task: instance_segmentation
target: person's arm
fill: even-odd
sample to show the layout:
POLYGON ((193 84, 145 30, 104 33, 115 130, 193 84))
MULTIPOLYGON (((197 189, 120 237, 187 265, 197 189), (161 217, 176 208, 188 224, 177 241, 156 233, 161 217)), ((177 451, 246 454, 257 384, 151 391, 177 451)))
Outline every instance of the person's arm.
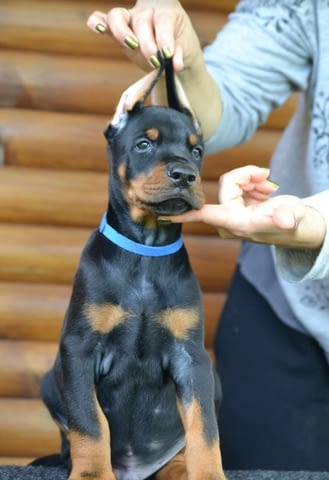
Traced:
POLYGON ((269 180, 269 170, 250 165, 245 167, 234 169, 221 176, 219 183, 219 204, 211 205, 207 204, 199 210, 194 210, 181 215, 164 218, 175 223, 195 222, 200 221, 215 227, 222 238, 234 238, 263 244, 274 245, 278 272, 288 281, 302 281, 308 279, 319 279, 329 276, 329 190, 320 193, 304 199, 289 195, 278 195, 270 197, 272 193, 276 192, 278 187, 269 180))
POLYGON ((210 205, 206 204, 199 210, 194 210, 184 214, 170 217, 171 222, 180 223, 201 221, 215 227, 222 238, 234 238, 286 248, 301 250, 313 250, 313 256, 317 255, 323 244, 326 234, 326 218, 329 223, 329 214, 324 215, 329 198, 329 191, 325 192, 319 196, 310 197, 304 200, 292 195, 278 195, 270 197, 279 187, 269 180, 269 170, 255 166, 251 165, 232 170, 221 176, 219 182, 219 204, 210 205), (315 198, 319 198, 315 207, 313 206, 315 198))

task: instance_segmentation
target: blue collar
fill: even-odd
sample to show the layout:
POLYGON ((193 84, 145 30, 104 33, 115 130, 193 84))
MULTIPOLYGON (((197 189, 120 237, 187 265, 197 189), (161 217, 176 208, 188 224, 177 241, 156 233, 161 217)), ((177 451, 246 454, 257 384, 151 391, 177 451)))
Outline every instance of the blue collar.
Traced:
POLYGON ((99 231, 110 241, 123 249, 135 254, 145 256, 158 257, 168 255, 175 253, 180 250, 183 245, 183 239, 181 235, 175 242, 166 245, 160 246, 150 246, 138 243, 131 240, 118 232, 109 225, 106 220, 106 213, 105 213, 100 224, 99 231))

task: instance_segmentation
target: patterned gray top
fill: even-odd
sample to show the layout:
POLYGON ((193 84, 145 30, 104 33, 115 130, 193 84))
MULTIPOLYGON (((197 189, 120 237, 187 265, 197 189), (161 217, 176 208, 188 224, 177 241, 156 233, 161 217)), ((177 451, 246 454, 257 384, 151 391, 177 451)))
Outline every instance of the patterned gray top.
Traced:
MULTIPOLYGON (((306 203, 318 209, 324 217, 328 226, 326 238, 320 252, 277 248, 245 243, 239 259, 242 273, 268 300, 281 319, 289 325, 315 338, 322 347, 329 361, 329 0, 242 0, 228 22, 212 44, 205 49, 205 58, 208 69, 220 87, 223 101, 223 116, 216 132, 207 143, 207 152, 219 151, 248 140, 259 126, 265 122, 270 112, 282 104, 295 91, 301 92, 297 111, 284 133, 271 160, 271 178, 281 186, 277 194, 292 194, 303 198, 306 203)), ((254 163, 262 164, 262 159, 254 158, 254 163)))

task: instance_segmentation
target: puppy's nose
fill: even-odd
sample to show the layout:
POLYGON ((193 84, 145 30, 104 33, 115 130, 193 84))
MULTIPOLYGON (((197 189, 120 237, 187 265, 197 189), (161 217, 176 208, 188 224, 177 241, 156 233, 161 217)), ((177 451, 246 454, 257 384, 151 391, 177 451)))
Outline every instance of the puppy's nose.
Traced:
POLYGON ((196 180, 196 175, 192 168, 188 166, 182 165, 177 165, 168 168, 168 176, 173 184, 178 187, 187 188, 191 186, 196 180))

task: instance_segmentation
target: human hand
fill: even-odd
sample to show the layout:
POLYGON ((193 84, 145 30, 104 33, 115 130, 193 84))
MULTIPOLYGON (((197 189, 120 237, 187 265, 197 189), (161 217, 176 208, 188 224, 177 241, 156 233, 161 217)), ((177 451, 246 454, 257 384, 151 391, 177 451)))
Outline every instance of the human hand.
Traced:
POLYGON ((179 72, 192 66, 202 61, 202 54, 198 38, 187 14, 178 0, 168 0, 161 2, 157 0, 138 0, 132 9, 120 8, 113 8, 107 13, 96 11, 90 15, 87 24, 91 30, 97 33, 108 33, 121 45, 127 47, 125 51, 129 58, 142 68, 147 70, 151 67, 158 67, 157 51, 161 51, 166 58, 173 58, 174 71, 179 72))
POLYGON ((171 221, 175 223, 200 221, 216 227, 220 236, 224 238, 237 238, 258 243, 271 244, 282 247, 316 249, 321 247, 325 234, 326 229, 324 219, 318 211, 304 204, 300 198, 290 195, 281 195, 273 197, 268 196, 277 190, 278 186, 268 180, 269 170, 253 166, 248 166, 232 170, 220 177, 219 184, 219 205, 205 205, 199 210, 194 210, 178 216, 170 217, 171 221))

